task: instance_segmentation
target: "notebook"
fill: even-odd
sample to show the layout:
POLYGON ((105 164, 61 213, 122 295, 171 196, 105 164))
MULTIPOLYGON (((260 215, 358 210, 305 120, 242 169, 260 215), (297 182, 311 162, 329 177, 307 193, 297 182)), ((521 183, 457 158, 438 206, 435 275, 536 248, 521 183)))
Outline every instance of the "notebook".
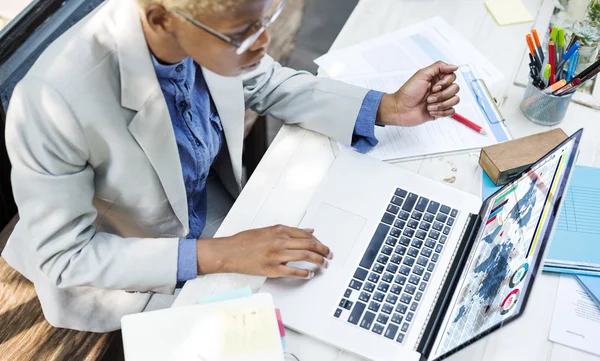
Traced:
POLYGON ((586 291, 590 297, 596 304, 600 309, 600 277, 576 275, 577 280, 586 291))

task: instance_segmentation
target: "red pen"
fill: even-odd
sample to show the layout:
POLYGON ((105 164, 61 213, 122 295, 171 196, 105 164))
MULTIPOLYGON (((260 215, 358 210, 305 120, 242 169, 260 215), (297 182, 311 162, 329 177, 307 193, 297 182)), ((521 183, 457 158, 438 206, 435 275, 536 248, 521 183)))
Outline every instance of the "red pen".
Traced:
POLYGON ((483 135, 487 134, 484 129, 480 126, 464 117, 457 113, 456 113, 451 117, 454 119, 468 127, 479 133, 483 135))
POLYGON ((555 56, 556 56, 554 43, 550 40, 548 45, 548 49, 549 63, 551 67, 550 77, 549 80, 549 84, 554 84, 556 81, 555 74, 556 76, 556 71, 555 56))

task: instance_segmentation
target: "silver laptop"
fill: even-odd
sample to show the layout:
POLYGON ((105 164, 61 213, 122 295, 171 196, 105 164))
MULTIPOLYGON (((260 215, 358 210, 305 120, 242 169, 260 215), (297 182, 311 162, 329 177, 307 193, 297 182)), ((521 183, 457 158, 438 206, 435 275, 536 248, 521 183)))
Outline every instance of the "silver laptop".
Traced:
MULTIPOLYGON (((268 280, 261 291, 272 293, 288 327, 340 348, 374 360, 440 360, 516 318, 522 313, 555 223, 556 216, 575 162, 582 129, 528 169, 517 179, 503 187, 482 203, 479 198, 430 179, 350 151, 343 151, 334 163, 311 202, 300 226, 314 228, 316 236, 333 250, 335 257, 328 270, 316 270, 317 276, 310 281, 287 279, 268 280)), ((298 263, 299 267, 314 268, 309 264, 298 263)))

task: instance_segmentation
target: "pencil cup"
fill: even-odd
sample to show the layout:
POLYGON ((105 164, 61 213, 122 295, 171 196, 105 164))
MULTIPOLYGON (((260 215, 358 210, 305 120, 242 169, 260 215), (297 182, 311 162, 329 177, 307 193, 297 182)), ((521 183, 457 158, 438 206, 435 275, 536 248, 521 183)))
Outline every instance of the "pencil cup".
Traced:
POLYGON ((560 97, 545 93, 536 87, 530 82, 527 87, 521 105, 521 110, 528 119, 537 124, 549 126, 555 125, 561 122, 565 116, 572 98, 573 94, 565 95, 560 97))

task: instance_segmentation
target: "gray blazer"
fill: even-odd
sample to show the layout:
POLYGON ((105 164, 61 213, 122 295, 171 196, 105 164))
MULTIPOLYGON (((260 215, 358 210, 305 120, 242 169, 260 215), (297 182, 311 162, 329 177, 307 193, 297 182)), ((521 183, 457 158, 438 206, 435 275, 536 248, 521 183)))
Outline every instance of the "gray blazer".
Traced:
MULTIPOLYGON (((53 326, 99 332, 119 329, 121 316, 142 311, 147 303, 151 293, 173 294, 176 283, 178 240, 188 234, 188 214, 185 190, 177 147, 168 110, 155 73, 144 37, 135 0, 110 0, 58 39, 44 52, 31 70, 15 89, 7 114, 6 142, 13 168, 12 181, 20 219, 2 255, 9 264, 34 283, 46 318, 53 326)), ((227 145, 214 165, 229 191, 237 195, 241 189, 244 110, 248 108, 327 135, 346 144, 350 143, 356 119, 367 90, 346 85, 282 67, 267 56, 256 71, 241 77, 224 77, 202 69, 222 122, 227 145)))

